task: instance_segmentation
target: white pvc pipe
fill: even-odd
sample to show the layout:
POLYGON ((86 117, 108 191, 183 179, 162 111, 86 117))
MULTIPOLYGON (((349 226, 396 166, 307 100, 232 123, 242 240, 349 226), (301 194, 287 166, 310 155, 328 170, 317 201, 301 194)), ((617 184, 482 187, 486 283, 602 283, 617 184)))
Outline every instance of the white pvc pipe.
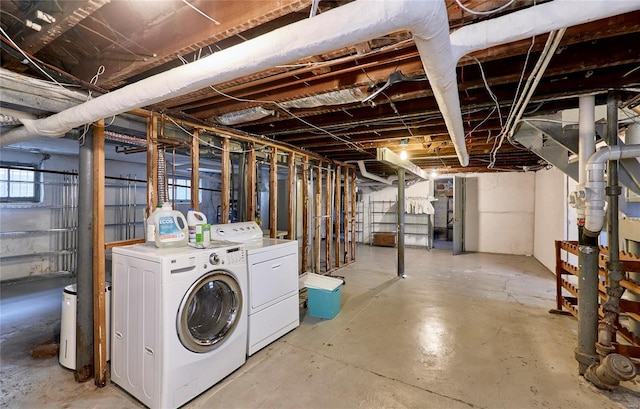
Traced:
MULTIPOLYGON (((579 162, 579 185, 584 186, 587 181, 587 163, 589 159, 595 152, 595 95, 579 96, 579 146, 578 150, 579 162)), ((576 207, 577 215, 578 220, 584 220, 585 216, 585 208, 583 204, 576 207)))
POLYGON ((455 60, 457 61, 463 56, 469 53, 547 33, 555 30, 602 19, 634 11, 640 10, 640 1, 634 0, 621 1, 601 0, 586 1, 578 0, 555 0, 550 2, 514 12, 494 19, 487 20, 460 28, 451 35, 451 43, 455 60))
POLYGON ((610 160, 617 160, 629 158, 636 158, 640 157, 640 145, 617 145, 598 150, 589 159, 586 168, 587 173, 586 192, 585 229, 593 233, 597 233, 601 231, 604 225, 605 213, 605 189, 606 185, 605 176, 605 172, 606 162, 610 160))
POLYGON ((276 66, 290 63, 309 56, 321 54, 386 35, 392 32, 405 29, 411 31, 416 40, 427 75, 462 165, 468 165, 468 156, 464 141, 464 133, 455 73, 455 65, 450 48, 448 18, 445 2, 441 0, 414 0, 392 1, 358 0, 305 20, 283 27, 196 61, 142 80, 46 118, 33 121, 24 121, 24 127, 9 131, 0 137, 0 146, 41 136, 59 137, 71 129, 91 122, 189 93, 209 86, 256 73, 276 66))

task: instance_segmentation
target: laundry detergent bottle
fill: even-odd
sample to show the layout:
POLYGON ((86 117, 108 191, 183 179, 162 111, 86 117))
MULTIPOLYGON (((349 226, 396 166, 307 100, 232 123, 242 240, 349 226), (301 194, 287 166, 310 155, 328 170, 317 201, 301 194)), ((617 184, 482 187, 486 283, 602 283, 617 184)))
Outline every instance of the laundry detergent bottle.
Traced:
POLYGON ((158 248, 165 248, 182 247, 188 245, 188 231, 186 219, 180 211, 174 210, 169 202, 164 202, 160 211, 156 212, 155 225, 156 230, 155 243, 158 248))
MULTIPOLYGON (((194 243, 198 242, 197 237, 197 230, 201 231, 206 223, 207 225, 207 218, 203 213, 196 211, 191 207, 188 211, 186 220, 187 220, 189 239, 189 243, 194 243), (201 226, 198 230, 197 226, 201 226)), ((200 240, 201 243, 203 240, 200 240)))
POLYGON ((150 247, 156 247, 156 221, 157 213, 161 211, 162 207, 161 205, 157 205, 155 209, 151 213, 145 222, 145 231, 146 245, 150 247))

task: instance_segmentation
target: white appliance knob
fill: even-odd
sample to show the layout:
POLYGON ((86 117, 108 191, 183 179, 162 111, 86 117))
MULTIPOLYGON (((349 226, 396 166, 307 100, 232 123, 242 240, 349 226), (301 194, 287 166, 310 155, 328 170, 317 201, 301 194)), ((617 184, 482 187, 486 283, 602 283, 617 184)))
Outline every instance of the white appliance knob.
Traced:
POLYGON ((209 260, 211 264, 216 265, 220 264, 220 259, 219 257, 216 253, 212 253, 210 256, 209 260))

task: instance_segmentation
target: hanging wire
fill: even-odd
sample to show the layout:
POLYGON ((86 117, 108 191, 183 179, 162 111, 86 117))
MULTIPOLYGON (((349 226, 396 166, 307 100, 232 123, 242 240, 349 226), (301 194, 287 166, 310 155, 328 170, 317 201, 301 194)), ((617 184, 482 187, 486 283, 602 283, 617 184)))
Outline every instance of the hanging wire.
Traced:
POLYGON ((468 8, 462 4, 461 0, 456 0, 456 2, 460 8, 467 12, 471 14, 484 16, 488 15, 504 10, 515 2, 515 0, 511 0, 507 3, 502 6, 499 7, 492 10, 484 11, 478 11, 468 8))
POLYGON ((0 26, 0 33, 11 43, 13 47, 17 50, 35 67, 40 71, 53 82, 63 88, 65 88, 42 68, 31 59, 28 54, 21 49, 9 36, 0 26))
POLYGON ((219 22, 208 15, 199 9, 195 6, 190 3, 186 0, 182 0, 183 3, 187 5, 200 14, 217 25, 220 25, 220 22, 219 22))

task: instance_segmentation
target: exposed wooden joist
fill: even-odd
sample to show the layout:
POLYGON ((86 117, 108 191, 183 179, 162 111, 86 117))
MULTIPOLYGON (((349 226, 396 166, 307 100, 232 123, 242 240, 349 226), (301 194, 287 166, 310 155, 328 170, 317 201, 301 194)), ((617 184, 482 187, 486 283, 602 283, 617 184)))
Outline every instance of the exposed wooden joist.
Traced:
POLYGON ((200 181, 199 172, 199 160, 200 156, 199 151, 199 130, 193 129, 191 135, 190 159, 191 161, 191 190, 190 194, 191 198, 191 206, 194 210, 199 211, 199 179, 200 181))
MULTIPOLYGON (((200 49, 208 50, 209 45, 275 19, 289 13, 293 10, 301 10, 310 5, 311 0, 264 0, 260 1, 245 2, 191 1, 204 13, 215 18, 220 24, 216 25, 186 5, 179 6, 168 24, 154 24, 147 28, 131 33, 129 43, 137 45, 136 49, 144 50, 138 58, 128 55, 124 58, 120 47, 113 45, 102 51, 101 63, 105 66, 105 73, 100 80, 99 85, 109 88, 120 85, 129 77, 138 74, 176 59, 176 55, 186 55, 200 49)), ((72 69, 78 78, 91 78, 95 73, 95 62, 91 58, 72 69)))
POLYGON ((356 258, 356 239, 357 241, 356 232, 357 228, 356 217, 357 217, 356 212, 357 190, 356 189, 356 173, 355 169, 351 169, 350 173, 351 183, 351 212, 352 216, 351 245, 351 255, 350 260, 355 262, 356 258))
POLYGON ((320 271, 321 236, 322 222, 322 183, 323 177, 322 166, 322 162, 318 162, 316 169, 314 201, 314 254, 313 272, 319 275, 320 271))
POLYGON ((105 182, 104 119, 100 119, 93 127, 93 229, 93 294, 94 318, 93 322, 94 342, 94 381, 96 386, 101 387, 106 386, 107 378, 107 346, 106 305, 105 292, 106 288, 105 243, 104 229, 105 223, 105 182))
POLYGON ((247 213, 246 217, 247 221, 254 221, 256 214, 256 175, 257 168, 256 157, 256 153, 254 144, 250 144, 247 161, 247 189, 246 187, 247 195, 247 213))
POLYGON ((309 191, 310 187, 309 178, 309 160, 307 156, 303 157, 302 170, 302 181, 301 185, 302 189, 302 252, 301 260, 302 268, 303 273, 309 270, 309 237, 310 233, 309 224, 309 191))
POLYGON ((221 199, 220 203, 221 209, 221 224, 229 223, 230 193, 230 181, 232 170, 230 162, 230 143, 229 138, 222 138, 222 153, 221 164, 222 168, 221 179, 221 199))
POLYGON ((31 54, 35 54, 41 50, 78 24, 105 5, 111 2, 111 0, 78 0, 70 2, 61 2, 63 8, 62 15, 56 14, 57 18, 54 23, 43 23, 41 31, 29 31, 29 33, 20 44, 21 48, 31 54))
POLYGON ((341 166, 336 166, 335 172, 334 209, 334 244, 335 258, 334 262, 336 268, 340 268, 342 264, 341 259, 341 237, 340 239, 341 231, 341 200, 342 196, 341 191, 341 166))
POLYGON ((270 155, 269 190, 269 216, 270 238, 277 238, 277 197, 278 193, 277 184, 277 162, 278 148, 273 147, 270 155))
POLYGON ((332 270, 331 259, 331 248, 333 232, 332 231, 332 218, 333 200, 332 196, 335 183, 335 172, 327 164, 326 176, 325 197, 325 212, 324 216, 325 220, 325 271, 328 272, 332 270))
POLYGON ((349 170, 345 168, 343 177, 344 179, 344 188, 341 193, 342 197, 343 208, 342 212, 342 227, 344 240, 344 244, 343 251, 341 255, 341 260, 348 264, 349 260, 348 254, 350 250, 350 237, 349 228, 351 219, 350 208, 350 185, 349 170))
POLYGON ((151 114, 147 119, 147 182, 146 186, 147 200, 146 217, 149 217, 158 204, 158 148, 157 144, 158 130, 158 121, 155 114, 151 114))
POLYGON ((295 226, 296 218, 296 208, 295 204, 296 192, 296 178, 295 155, 294 153, 289 153, 288 158, 288 215, 287 219, 288 223, 288 227, 287 238, 290 240, 295 240, 296 238, 295 226))

